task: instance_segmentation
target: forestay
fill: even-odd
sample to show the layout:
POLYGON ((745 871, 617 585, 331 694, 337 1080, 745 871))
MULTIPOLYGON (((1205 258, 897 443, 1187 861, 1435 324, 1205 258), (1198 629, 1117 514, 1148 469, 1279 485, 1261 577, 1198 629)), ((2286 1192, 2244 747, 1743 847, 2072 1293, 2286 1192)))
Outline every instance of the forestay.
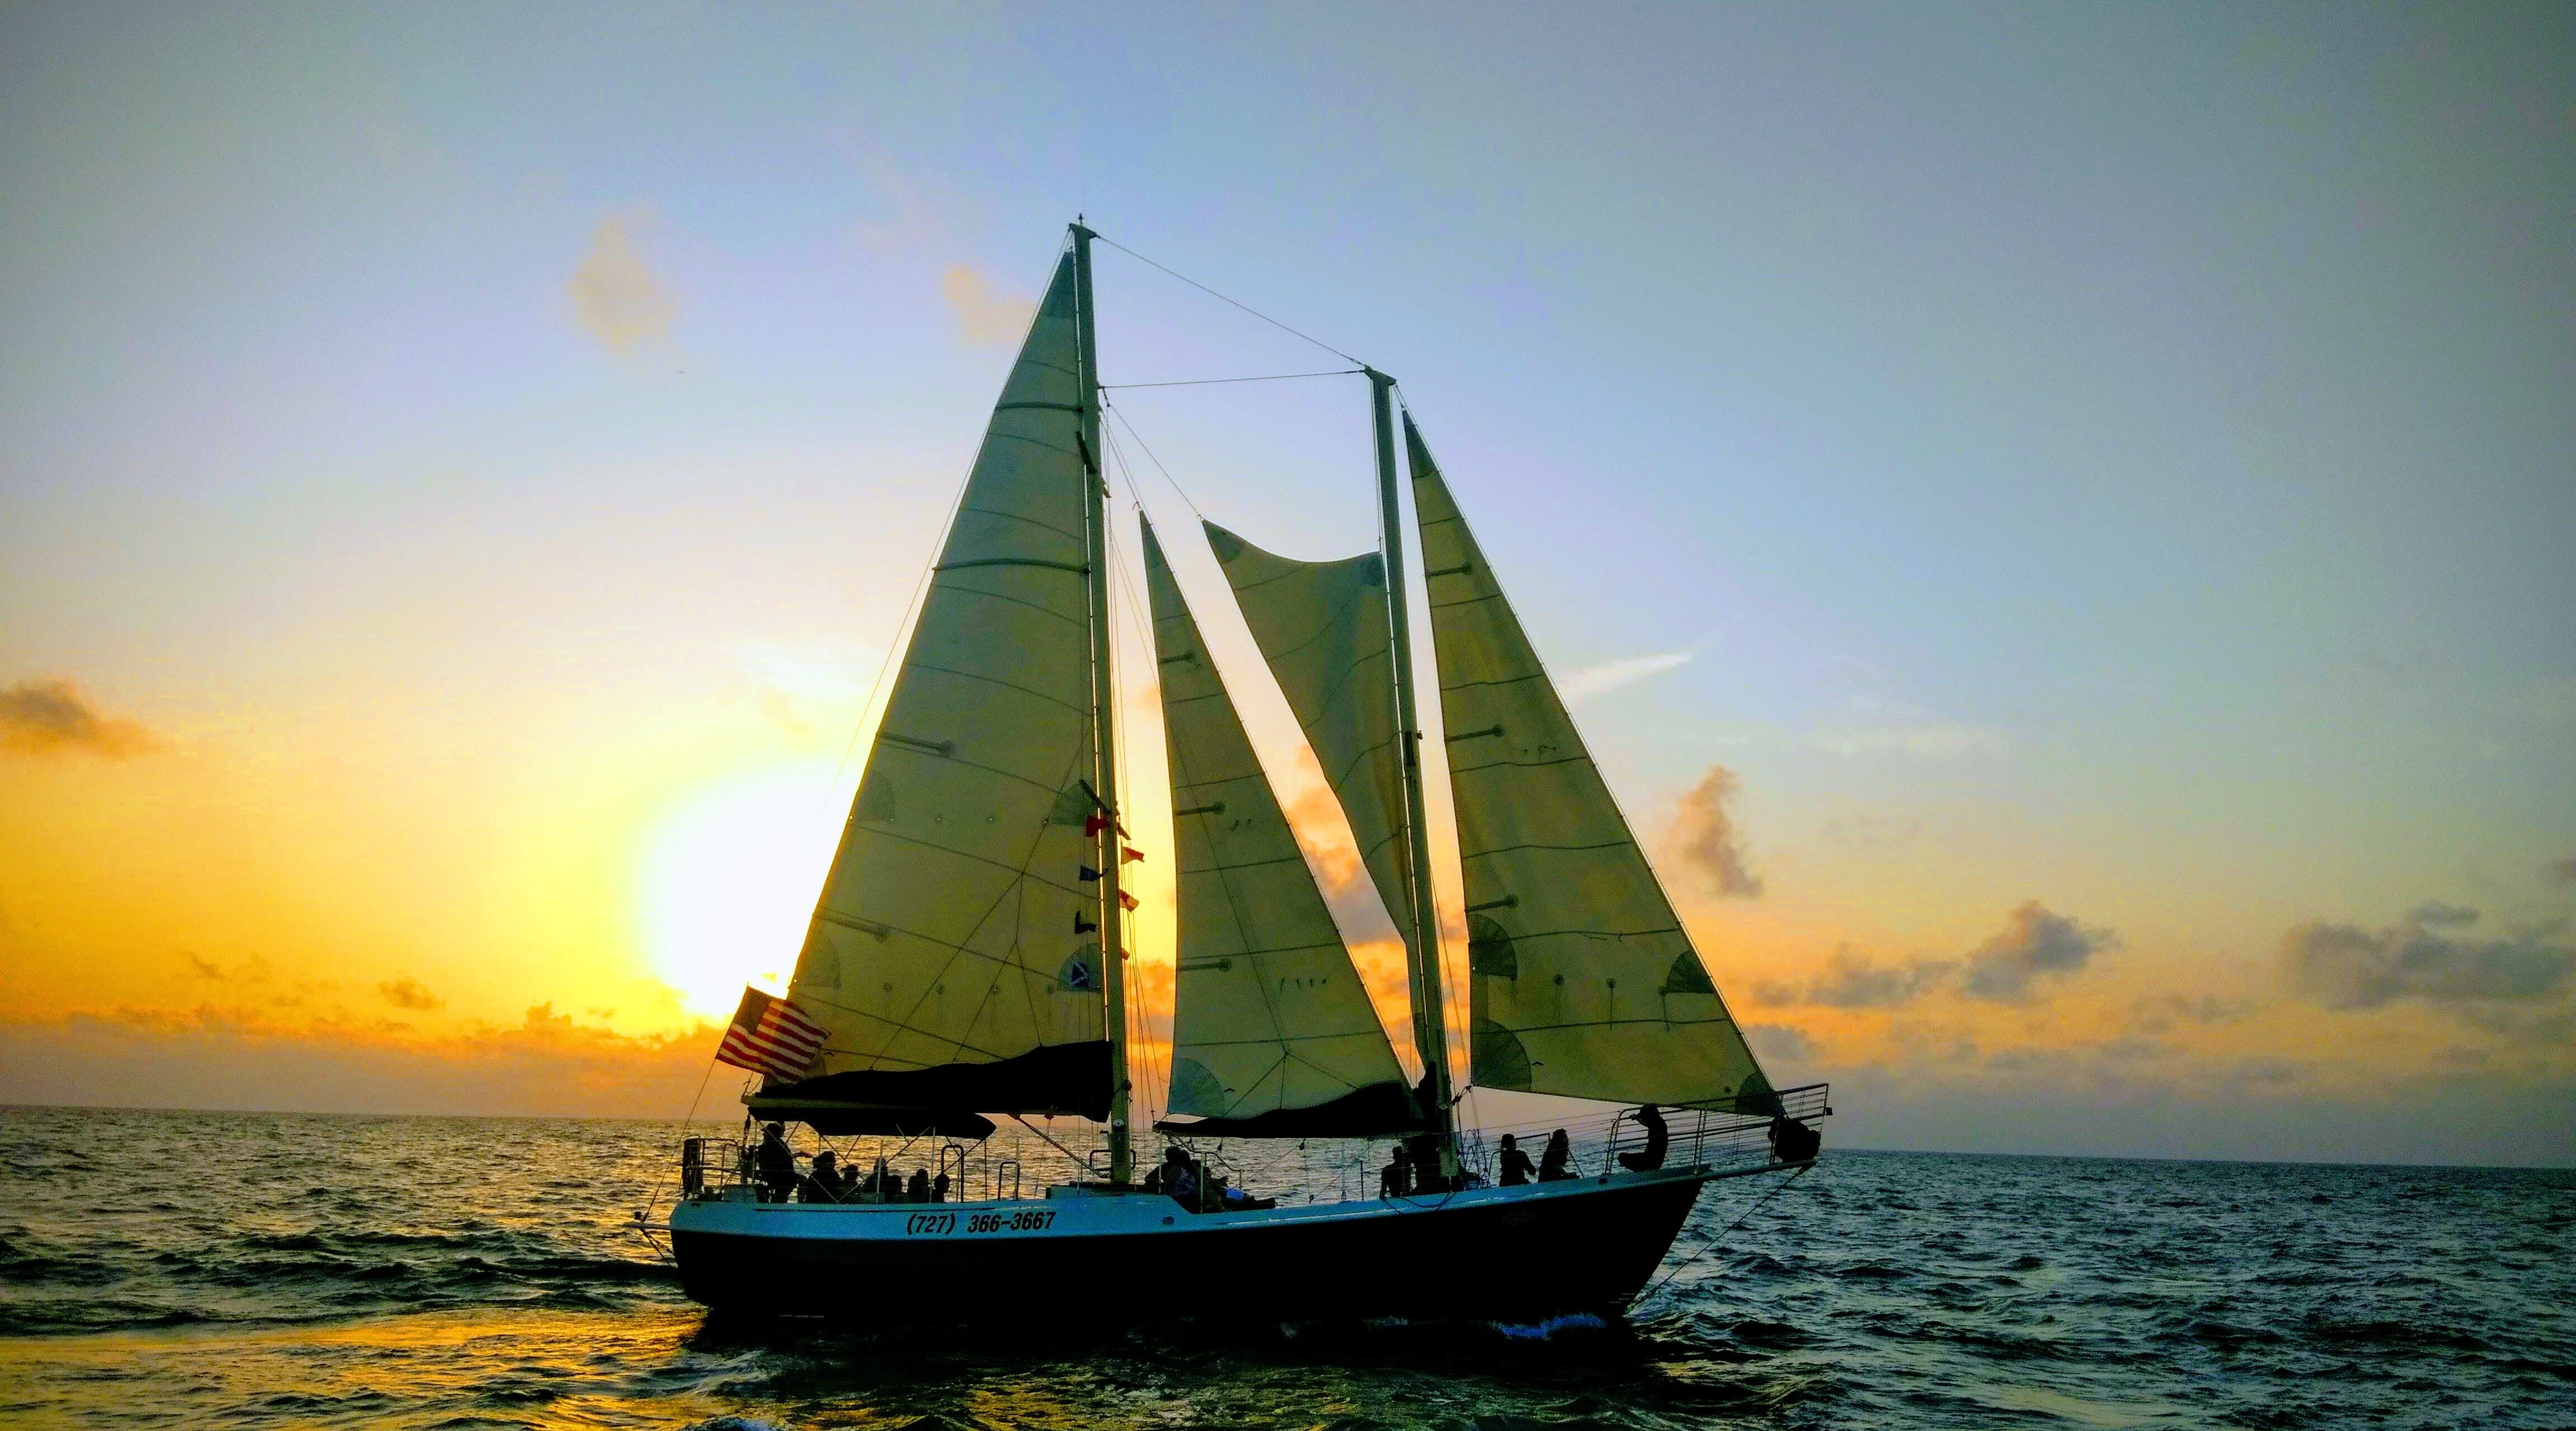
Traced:
POLYGON ((1362 861, 1410 951, 1414 925, 1394 689, 1394 671, 1383 559, 1374 552, 1335 562, 1304 562, 1268 553, 1210 522, 1205 529, 1247 624, 1302 729, 1351 827, 1362 861))
POLYGON ((926 594, 789 990, 794 1003, 830 1030, 824 1053, 802 1081, 772 1080, 754 1107, 853 1128, 887 1121, 862 1114, 816 1114, 817 1107, 1107 1114, 1108 1068, 1096 884, 1087 882, 1094 740, 1075 279, 1071 257, 1059 265, 998 403, 926 594))
POLYGON ((1421 1125, 1388 1037, 1148 523, 1143 541, 1170 766, 1178 876, 1174 1027, 1169 1112, 1201 1120, 1166 1127, 1207 1136, 1367 1136, 1413 1130, 1421 1125))
POLYGON ((1580 738, 1408 414, 1405 423, 1459 835, 1470 946, 1471 1067, 1476 1085, 1613 1101, 1722 1106, 1767 1113, 1776 1100, 1580 738))

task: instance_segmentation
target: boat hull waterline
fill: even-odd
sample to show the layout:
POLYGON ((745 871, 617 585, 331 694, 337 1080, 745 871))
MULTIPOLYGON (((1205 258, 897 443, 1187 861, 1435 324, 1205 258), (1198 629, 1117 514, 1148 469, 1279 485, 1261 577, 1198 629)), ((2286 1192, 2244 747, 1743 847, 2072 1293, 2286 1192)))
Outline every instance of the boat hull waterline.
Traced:
POLYGON ((1045 1200, 847 1206, 764 1203, 733 1197, 682 1203, 666 1222, 687 1296, 734 1314, 833 1316, 853 1306, 876 1309, 885 1288, 900 1287, 907 1316, 1025 1319, 1025 1296, 1078 1287, 1131 1289, 1132 1320, 1203 1314, 1275 1320, 1402 1316, 1525 1322, 1574 1313, 1616 1314, 1638 1295, 1658 1268, 1713 1170, 1684 1168, 1450 1194, 1195 1214, 1166 1197, 1143 1193, 1054 1196, 1045 1200), (1402 1274, 1424 1265, 1442 1269, 1436 1280, 1402 1274))

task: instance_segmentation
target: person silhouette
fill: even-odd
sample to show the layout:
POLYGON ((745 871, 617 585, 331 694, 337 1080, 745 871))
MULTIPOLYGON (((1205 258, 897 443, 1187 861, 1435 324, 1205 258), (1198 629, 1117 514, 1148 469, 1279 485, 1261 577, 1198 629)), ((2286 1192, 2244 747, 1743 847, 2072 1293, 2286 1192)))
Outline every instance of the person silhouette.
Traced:
POLYGON ((1571 1152, 1569 1136, 1565 1129, 1560 1128, 1553 1132, 1544 1148, 1537 1177, 1540 1182, 1546 1182, 1571 1179, 1574 1175, 1571 1166, 1571 1152))
POLYGON ((1641 1106, 1635 1118, 1645 1133, 1645 1142, 1640 1150, 1619 1154, 1618 1159, 1621 1166, 1631 1171, 1639 1172, 1657 1170, 1665 1164, 1668 1146, 1668 1131, 1666 1123, 1656 1105, 1649 1104, 1641 1106))
POLYGON ((1504 1134, 1501 1139, 1498 1160, 1501 1186, 1519 1186, 1529 1183, 1537 1171, 1529 1156, 1517 1144, 1516 1135, 1504 1134))

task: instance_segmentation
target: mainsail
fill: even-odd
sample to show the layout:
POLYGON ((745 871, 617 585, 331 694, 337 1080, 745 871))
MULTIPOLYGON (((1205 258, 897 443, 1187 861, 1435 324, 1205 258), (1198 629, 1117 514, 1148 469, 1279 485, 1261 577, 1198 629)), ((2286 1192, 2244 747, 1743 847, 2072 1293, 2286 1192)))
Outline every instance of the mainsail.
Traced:
POLYGON ((1476 1085, 1603 1100, 1713 1106, 1769 1113, 1777 1101, 1587 751, 1408 414, 1405 423, 1459 835, 1469 936, 1471 1068, 1476 1085))
POLYGON ((1070 254, 1058 267, 996 408, 926 594, 789 989, 793 1003, 829 1030, 823 1052, 801 1080, 771 1079, 752 1106, 836 1132, 927 1125, 927 1114, 964 1111, 1108 1115, 1110 1074, 1095 858, 1103 808, 1091 785, 1096 763, 1076 266, 1070 254))
POLYGON ((1418 1130, 1422 1125, 1388 1037, 1148 523, 1143 542, 1170 764, 1178 879, 1174 1024, 1169 1112, 1200 1120, 1168 1128, 1203 1136, 1359 1137, 1418 1130))
POLYGON ((1415 938, 1400 745, 1398 739, 1387 586, 1383 558, 1374 552, 1334 562, 1304 562, 1266 552, 1213 523, 1204 526, 1252 634, 1317 757, 1350 826, 1364 864, 1410 950, 1415 938))

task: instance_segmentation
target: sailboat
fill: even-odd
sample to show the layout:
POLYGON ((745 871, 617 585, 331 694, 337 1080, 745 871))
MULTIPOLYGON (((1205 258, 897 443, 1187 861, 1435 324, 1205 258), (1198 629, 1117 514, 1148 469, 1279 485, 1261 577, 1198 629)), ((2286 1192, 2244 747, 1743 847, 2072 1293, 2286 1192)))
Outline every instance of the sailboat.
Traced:
POLYGON ((1146 1288, 1120 1316, 1144 1317, 1202 1300, 1156 1295, 1166 1285, 1236 1289, 1266 1316, 1463 1316, 1511 1320, 1624 1309, 1652 1277, 1707 1184, 1812 1165, 1828 1089, 1771 1085, 1634 838, 1408 411, 1401 420, 1464 889, 1467 1080, 1453 1079, 1397 470, 1395 381, 1366 366, 1383 548, 1335 562, 1293 560, 1209 522, 1203 532, 1266 666, 1323 772, 1404 947, 1416 1077, 1408 1077, 1233 699, 1151 524, 1139 528, 1171 780, 1177 919, 1165 1116, 1139 1129, 1126 865, 1137 854, 1121 821, 1108 510, 1092 278, 1093 230, 1077 220, 1014 363, 940 549, 785 997, 748 996, 721 1058, 756 1070, 738 1142, 686 1141, 675 1198, 659 1223, 689 1296, 715 1307, 777 1314, 879 1307, 894 1287, 907 1314, 973 1316, 1014 1306, 1014 1286, 1146 1288), (1221 1185, 1212 1152, 1261 1139, 1401 1141, 1376 1188, 1271 1197, 1221 1185), (1549 1095, 1613 1109, 1605 1138, 1530 1175, 1460 1115, 1473 1089, 1549 1095), (1003 1118, 1087 1119, 1103 1136, 1060 1180, 1023 1191, 1017 1160, 987 1158, 980 1188, 967 1167, 1003 1118), (797 1170, 796 1137, 936 1149, 939 1184, 797 1170), (1167 1141, 1140 1178, 1138 1142, 1167 1141))

